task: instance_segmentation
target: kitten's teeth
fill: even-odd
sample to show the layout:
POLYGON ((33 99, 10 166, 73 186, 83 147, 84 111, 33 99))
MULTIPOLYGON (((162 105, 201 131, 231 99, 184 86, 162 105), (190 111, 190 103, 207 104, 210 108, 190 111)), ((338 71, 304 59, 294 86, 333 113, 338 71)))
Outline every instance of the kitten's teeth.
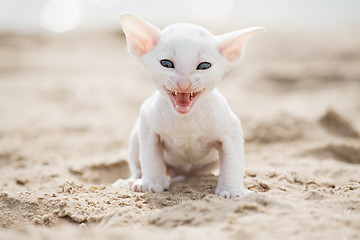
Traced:
POLYGON ((190 96, 193 97, 194 97, 194 92, 191 92, 190 96))
POLYGON ((174 95, 177 96, 177 91, 176 92, 175 90, 174 95))

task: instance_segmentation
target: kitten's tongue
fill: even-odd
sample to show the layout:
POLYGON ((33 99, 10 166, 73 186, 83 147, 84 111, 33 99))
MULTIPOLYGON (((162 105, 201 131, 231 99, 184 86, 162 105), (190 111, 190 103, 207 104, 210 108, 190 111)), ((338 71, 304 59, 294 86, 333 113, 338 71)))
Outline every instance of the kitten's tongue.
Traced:
POLYGON ((191 101, 190 100, 190 93, 178 93, 175 99, 176 105, 181 108, 185 108, 188 107, 191 101))
POLYGON ((190 101, 190 93, 178 93, 176 97, 176 103, 178 106, 187 105, 185 106, 189 105, 190 101))

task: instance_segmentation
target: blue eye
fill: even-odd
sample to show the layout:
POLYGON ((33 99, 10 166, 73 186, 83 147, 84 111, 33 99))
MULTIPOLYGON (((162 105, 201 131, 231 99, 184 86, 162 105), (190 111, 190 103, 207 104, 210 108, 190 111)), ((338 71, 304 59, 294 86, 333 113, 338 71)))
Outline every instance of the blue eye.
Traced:
POLYGON ((160 61, 161 65, 166 68, 174 68, 174 65, 170 60, 164 59, 160 61))
POLYGON ((203 62, 201 63, 197 66, 197 70, 205 70, 210 68, 211 67, 211 63, 207 62, 203 62))

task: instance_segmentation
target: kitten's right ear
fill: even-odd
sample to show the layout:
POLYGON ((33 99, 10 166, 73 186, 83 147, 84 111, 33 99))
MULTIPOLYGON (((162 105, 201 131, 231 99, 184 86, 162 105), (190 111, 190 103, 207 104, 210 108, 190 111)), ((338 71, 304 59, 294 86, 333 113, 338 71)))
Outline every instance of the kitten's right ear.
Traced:
POLYGON ((265 29, 261 27, 252 27, 254 28, 249 28, 238 31, 233 32, 219 36, 217 36, 218 48, 221 55, 225 57, 230 63, 234 64, 240 61, 241 60, 244 53, 245 46, 247 42, 254 33, 260 31, 264 31, 265 29))
POLYGON ((136 58, 140 58, 147 53, 154 49, 160 38, 160 30, 156 27, 142 19, 130 13, 122 13, 120 16, 120 22, 127 39, 128 46, 129 52, 135 56, 136 58))

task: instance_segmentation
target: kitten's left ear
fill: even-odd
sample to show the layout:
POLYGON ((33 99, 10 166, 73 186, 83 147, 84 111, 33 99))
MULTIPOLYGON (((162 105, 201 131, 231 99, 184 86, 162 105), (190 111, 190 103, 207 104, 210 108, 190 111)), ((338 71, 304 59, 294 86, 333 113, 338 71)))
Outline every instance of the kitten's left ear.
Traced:
POLYGON ((233 32, 219 36, 216 37, 217 42, 217 46, 220 53, 223 56, 231 63, 236 63, 240 61, 241 60, 244 53, 245 46, 247 41, 249 40, 253 33, 260 31, 264 31, 265 29, 261 27, 254 27, 252 28, 248 28, 238 31, 233 32))
POLYGON ((120 16, 120 20, 122 27, 127 39, 128 46, 129 52, 139 59, 144 55, 154 49, 160 38, 160 30, 151 24, 140 18, 130 13, 122 13, 120 16))

